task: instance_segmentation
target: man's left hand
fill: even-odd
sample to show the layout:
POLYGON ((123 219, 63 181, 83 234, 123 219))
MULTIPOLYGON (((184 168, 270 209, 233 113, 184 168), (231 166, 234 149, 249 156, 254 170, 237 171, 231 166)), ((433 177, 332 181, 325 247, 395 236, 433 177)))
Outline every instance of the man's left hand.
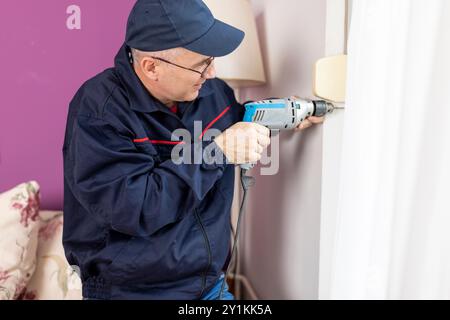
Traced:
POLYGON ((310 127, 314 124, 318 124, 323 123, 324 119, 324 117, 317 117, 311 116, 309 117, 303 121, 293 130, 297 131, 295 132, 303 130, 310 127))
MULTIPOLYGON (((324 122, 324 117, 320 117, 310 116, 301 122, 294 130, 294 131, 298 132, 310 127, 314 124, 319 124, 324 122)), ((291 99, 300 99, 299 97, 295 96, 291 96, 291 99)))

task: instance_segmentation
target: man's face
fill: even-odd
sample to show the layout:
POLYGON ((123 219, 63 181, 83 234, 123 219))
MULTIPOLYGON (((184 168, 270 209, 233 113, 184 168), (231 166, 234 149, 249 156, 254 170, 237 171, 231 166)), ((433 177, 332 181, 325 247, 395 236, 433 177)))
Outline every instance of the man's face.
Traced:
MULTIPOLYGON (((155 62, 155 69, 158 75, 158 79, 157 84, 160 90, 164 93, 165 97, 173 101, 190 101, 194 100, 198 97, 199 91, 202 85, 207 79, 213 79, 216 75, 214 62, 212 62, 202 76, 194 71, 181 68, 163 61, 157 60, 155 62)), ((184 49, 179 49, 183 51, 176 57, 169 61, 181 66, 201 72, 205 70, 211 57, 206 56, 184 49)))

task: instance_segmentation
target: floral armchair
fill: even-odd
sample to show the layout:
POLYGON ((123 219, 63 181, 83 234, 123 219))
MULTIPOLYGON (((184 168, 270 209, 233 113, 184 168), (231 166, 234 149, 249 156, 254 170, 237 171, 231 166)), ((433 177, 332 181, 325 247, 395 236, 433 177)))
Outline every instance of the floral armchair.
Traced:
POLYGON ((76 272, 68 263, 65 257, 62 242, 63 213, 59 211, 40 211, 40 189, 38 183, 33 180, 19 185, 10 190, 0 194, 0 299, 51 300, 77 300, 82 299, 81 290, 81 282, 76 272))

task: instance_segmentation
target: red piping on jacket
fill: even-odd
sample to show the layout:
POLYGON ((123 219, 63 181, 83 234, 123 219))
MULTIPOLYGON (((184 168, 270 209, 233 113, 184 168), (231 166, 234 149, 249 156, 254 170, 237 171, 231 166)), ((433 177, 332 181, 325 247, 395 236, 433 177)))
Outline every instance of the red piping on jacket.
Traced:
POLYGON ((185 142, 183 141, 176 141, 158 140, 150 140, 147 136, 146 138, 136 139, 133 140, 133 142, 138 143, 144 142, 148 141, 153 144, 159 144, 172 145, 185 144, 185 142))
POLYGON ((222 117, 228 112, 231 107, 231 105, 227 107, 218 115, 218 116, 209 123, 203 131, 201 135, 200 134, 199 139, 203 139, 202 138, 208 129, 222 117))
MULTIPOLYGON (((148 141, 153 144, 159 144, 172 145, 185 144, 185 142, 183 141, 177 141, 157 140, 151 140, 147 137, 139 139, 134 139, 133 142, 138 143, 144 142, 148 141)), ((229 105, 214 119, 208 124, 199 137, 199 139, 201 139, 209 128, 228 112, 231 107, 231 105, 229 105)))

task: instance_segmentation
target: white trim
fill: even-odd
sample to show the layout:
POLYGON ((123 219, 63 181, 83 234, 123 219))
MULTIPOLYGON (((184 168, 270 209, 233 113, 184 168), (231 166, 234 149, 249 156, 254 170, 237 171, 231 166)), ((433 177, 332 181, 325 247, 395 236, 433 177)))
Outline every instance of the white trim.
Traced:
MULTIPOLYGON (((334 242, 334 238, 336 223, 335 209, 338 201, 339 174, 343 123, 344 109, 339 109, 328 115, 323 127, 322 172, 321 209, 320 235, 319 278, 319 299, 329 299, 329 287, 331 272, 331 254, 334 242)), ((336 55, 346 53, 348 17, 347 13, 348 11, 348 0, 327 0, 325 56, 336 55)))

